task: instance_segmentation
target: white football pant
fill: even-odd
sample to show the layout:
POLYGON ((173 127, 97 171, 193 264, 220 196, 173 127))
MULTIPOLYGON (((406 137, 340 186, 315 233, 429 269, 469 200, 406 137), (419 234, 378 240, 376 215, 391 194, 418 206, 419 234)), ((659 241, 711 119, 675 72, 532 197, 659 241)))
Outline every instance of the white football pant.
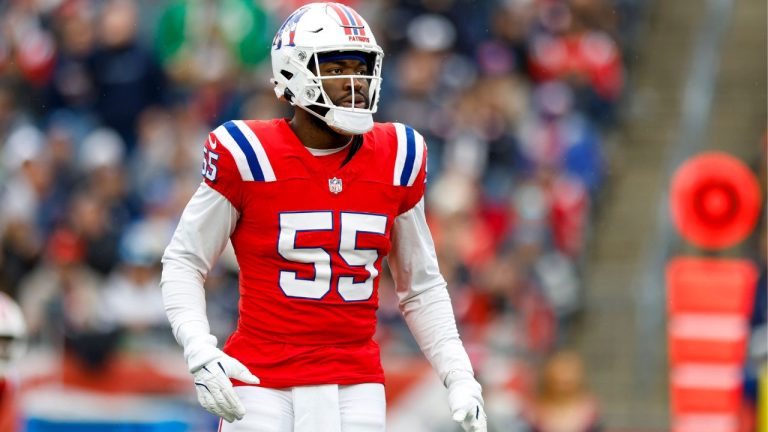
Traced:
POLYGON ((372 384, 301 386, 285 389, 273 389, 254 386, 243 386, 235 387, 235 391, 240 398, 246 410, 245 416, 242 420, 231 423, 220 421, 219 432, 385 432, 386 405, 384 385, 372 384))

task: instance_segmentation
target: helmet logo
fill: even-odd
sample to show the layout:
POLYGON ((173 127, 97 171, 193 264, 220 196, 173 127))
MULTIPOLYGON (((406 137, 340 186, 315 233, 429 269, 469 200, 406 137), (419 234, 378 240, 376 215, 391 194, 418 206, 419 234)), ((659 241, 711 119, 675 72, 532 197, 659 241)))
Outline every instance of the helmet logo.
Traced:
POLYGON ((276 49, 280 49, 283 43, 282 36, 283 38, 283 33, 287 28, 289 31, 288 37, 289 39, 286 46, 295 46, 294 39, 297 25, 300 19, 309 9, 305 7, 303 7, 294 12, 286 19, 278 30, 272 44, 276 49))

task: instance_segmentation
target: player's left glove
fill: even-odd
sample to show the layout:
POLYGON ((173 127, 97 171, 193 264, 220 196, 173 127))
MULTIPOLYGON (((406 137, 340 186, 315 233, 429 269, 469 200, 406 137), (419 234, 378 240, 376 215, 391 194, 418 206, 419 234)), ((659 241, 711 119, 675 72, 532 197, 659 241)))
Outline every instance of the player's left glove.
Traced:
POLYGON ((471 373, 464 371, 456 371, 449 374, 446 380, 446 385, 448 389, 449 403, 453 420, 461 424, 464 431, 469 432, 487 432, 487 418, 483 407, 484 403, 482 396, 482 389, 480 385, 474 378, 471 373))
POLYGON ((230 378, 236 379, 249 384, 259 384, 259 379, 255 376, 241 363, 215 347, 215 339, 213 339, 214 346, 208 343, 193 343, 186 347, 185 353, 190 371, 193 375, 199 403, 207 410, 230 423, 236 420, 241 420, 246 413, 241 401, 234 391, 230 378))

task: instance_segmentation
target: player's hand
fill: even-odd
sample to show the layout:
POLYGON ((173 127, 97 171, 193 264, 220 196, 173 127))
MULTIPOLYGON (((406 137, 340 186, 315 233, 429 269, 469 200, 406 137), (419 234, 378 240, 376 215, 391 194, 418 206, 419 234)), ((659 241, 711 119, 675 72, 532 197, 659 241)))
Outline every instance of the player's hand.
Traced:
POLYGON ((211 358, 199 367, 190 367, 193 375, 199 403, 205 409, 231 423, 236 420, 241 420, 245 414, 245 410, 230 381, 230 377, 249 384, 259 384, 260 380, 255 376, 240 362, 213 346, 206 345, 197 349, 196 358, 211 358))
POLYGON ((484 403, 481 392, 482 390, 480 385, 469 372, 458 372, 448 378, 448 388, 449 404, 451 411, 453 420, 459 423, 465 432, 487 432, 487 418, 483 407, 484 403))

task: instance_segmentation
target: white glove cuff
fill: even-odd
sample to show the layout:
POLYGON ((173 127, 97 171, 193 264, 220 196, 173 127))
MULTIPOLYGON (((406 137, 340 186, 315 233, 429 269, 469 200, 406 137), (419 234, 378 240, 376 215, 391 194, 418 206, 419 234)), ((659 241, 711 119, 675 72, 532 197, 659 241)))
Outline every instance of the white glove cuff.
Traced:
POLYGON ((206 364, 222 355, 222 353, 216 346, 217 340, 215 336, 211 335, 207 335, 197 337, 184 346, 184 355, 190 372, 194 373, 206 364))
POLYGON ((461 370, 450 371, 446 378, 446 384, 449 394, 449 399, 452 399, 454 394, 462 394, 473 398, 483 406, 484 402, 482 395, 482 387, 470 372, 461 370))

